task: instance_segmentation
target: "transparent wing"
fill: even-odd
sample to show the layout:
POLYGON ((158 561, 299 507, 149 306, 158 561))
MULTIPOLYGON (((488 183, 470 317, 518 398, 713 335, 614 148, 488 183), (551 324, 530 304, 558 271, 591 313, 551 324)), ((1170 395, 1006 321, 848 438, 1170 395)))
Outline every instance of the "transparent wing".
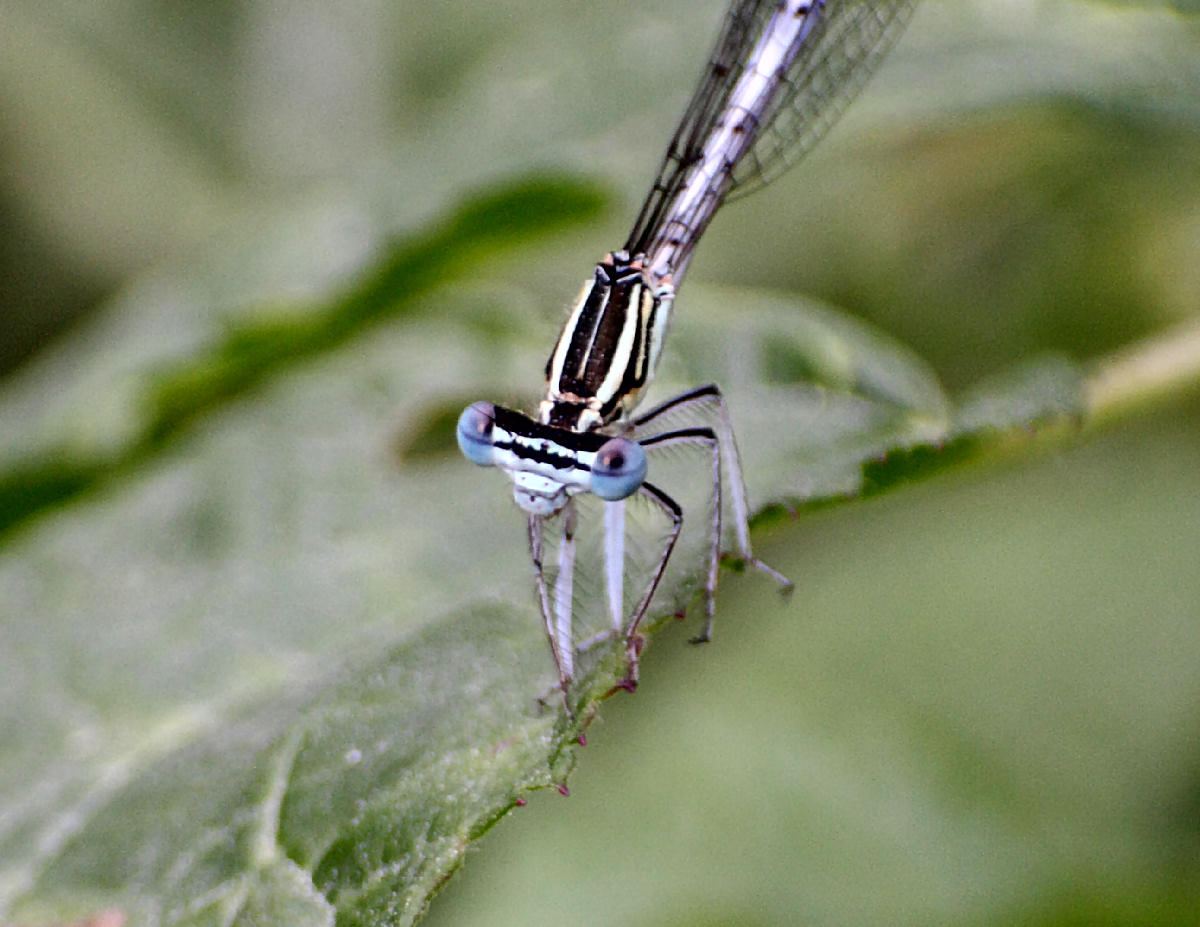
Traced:
POLYGON ((734 170, 730 197, 742 196, 761 188, 803 157, 840 118, 902 32, 915 8, 916 0, 827 0, 825 14, 787 74, 784 89, 762 121, 759 137, 748 155, 734 170))
MULTIPOLYGON (((802 157, 839 118, 906 25, 917 0, 824 0, 820 17, 789 66, 768 108, 757 116, 757 138, 745 157, 734 168, 726 196, 740 196, 760 188, 802 157)), ((777 0, 736 0, 728 12, 712 54, 669 146, 626 244, 629 253, 644 252, 663 224, 672 198, 684 184, 690 167, 699 159, 706 140, 721 120, 730 94, 742 74, 747 58, 778 4, 777 0)))
POLYGON ((720 116, 730 93, 743 69, 744 63, 775 4, 761 0, 736 0, 727 13, 718 39, 697 87, 669 144, 654 182, 631 232, 626 248, 631 254, 644 251, 643 244, 661 224, 663 211, 682 183, 689 167, 698 159, 707 138, 720 116))
MULTIPOLYGON (((563 557, 564 535, 561 516, 546 520, 544 528, 543 564, 552 614, 561 596, 567 600, 570 617, 570 636, 577 652, 600 640, 623 640, 619 632, 614 636, 614 623, 622 630, 629 624, 653 574, 661 562, 672 524, 662 511, 639 493, 622 502, 624 529, 617 549, 620 557, 619 584, 611 585, 608 567, 610 522, 606 518, 607 503, 585 493, 572 499, 577 511, 569 556, 563 557)), ((710 549, 709 534, 713 501, 710 485, 704 479, 708 471, 708 457, 704 450, 687 448, 654 462, 664 479, 677 481, 670 493, 686 511, 683 529, 648 612, 643 630, 654 626, 664 614, 683 610, 701 587, 710 549)))

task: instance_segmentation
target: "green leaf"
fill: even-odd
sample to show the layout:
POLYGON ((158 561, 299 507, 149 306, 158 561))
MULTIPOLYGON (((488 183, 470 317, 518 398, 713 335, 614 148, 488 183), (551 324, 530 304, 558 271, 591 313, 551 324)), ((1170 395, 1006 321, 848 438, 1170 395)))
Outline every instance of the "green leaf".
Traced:
MULTIPOLYGON (((5 626, 4 704, 13 717, 37 716, 36 729, 11 728, 2 771, 10 824, 0 847, 12 916, 25 920, 71 917, 114 906, 147 923, 339 922, 349 924, 411 923, 472 844, 528 791, 565 781, 582 727, 623 672, 620 642, 591 651, 572 696, 581 721, 569 721, 555 700, 539 703, 554 681, 533 597, 521 523, 501 480, 459 461, 449 438, 396 467, 386 422, 419 423, 446 396, 478 397, 536 367, 541 353, 522 339, 502 347, 490 325, 491 309, 446 293, 440 317, 422 313, 330 338, 326 319, 363 300, 356 295, 299 315, 293 329, 325 332, 317 362, 307 334, 270 362, 251 349, 254 365, 273 364, 251 393, 236 372, 249 339, 229 337, 179 370, 234 371, 200 381, 238 387, 181 389, 171 444, 134 439, 137 455, 98 493, 11 539, 0 569, 2 597, 14 606, 5 626), (43 783, 33 801, 17 797, 31 777, 43 783)), ((791 505, 860 495, 871 462, 937 444, 952 435, 949 405, 928 369, 901 347, 844 315, 769 293, 695 285, 658 387, 663 394, 704 374, 725 386, 743 445, 747 479, 761 497, 791 505)), ((1004 427, 1025 429, 1064 412, 1061 395, 1031 399, 1023 379, 1004 427)), ((704 559, 681 559, 681 573, 657 598, 651 627, 689 600, 704 559)), ((454 250, 440 244, 446 266, 462 267, 471 241, 454 250)), ((369 291, 382 274, 372 271, 351 293, 369 291)), ((155 436, 161 410, 145 420, 155 436)))
POLYGON ((460 864, 464 848, 515 803, 522 792, 563 778, 568 761, 553 712, 538 709, 526 682, 539 676, 543 654, 530 645, 526 616, 493 606, 450 619, 379 656, 355 660, 347 671, 299 674, 285 685, 223 712, 107 795, 40 871, 28 911, 80 912, 117 903, 133 916, 182 924, 233 923, 326 923, 335 914, 340 924, 411 923, 433 890, 460 864))
POLYGON ((278 370, 333 348, 371 324, 419 311, 419 299, 472 262, 483 260, 493 251, 517 247, 527 239, 554 234, 566 225, 596 216, 604 202, 601 192, 582 183, 541 174, 470 198, 434 228, 389 248, 386 256, 346 293, 327 306, 279 308, 266 320, 258 313, 225 324, 218 342, 188 357, 163 362, 153 374, 138 373, 131 398, 136 412, 94 445, 71 428, 78 422, 60 423, 48 446, 38 447, 6 469, 0 468, 0 535, 39 513, 95 486, 141 460, 198 417, 235 398, 276 374, 278 370))
MULTIPOLYGON (((410 92, 374 133, 343 139, 344 100, 278 79, 274 39, 247 53, 225 30, 219 9, 191 13, 223 54, 197 63, 186 55, 195 29, 175 30, 177 10, 86 21, 33 19, 32 7, 1 12, 5 97, 15 99, 20 190, 47 229, 68 201, 67 248, 127 269, 148 246, 185 255, 128 283, 104 312, 9 377, 0 395, 0 916, 14 924, 60 923, 100 911, 124 910, 131 923, 412 923, 481 836, 530 791, 561 785, 579 756, 578 734, 624 669, 617 642, 590 647, 572 697, 579 721, 540 701, 555 681, 534 601, 521 517, 503 479, 468 466, 453 452, 452 424, 462 406, 481 397, 527 406, 537 389, 581 243, 568 234, 559 254, 545 236, 596 218, 606 198, 592 185, 539 172, 454 203, 444 195, 504 164, 579 163, 622 177, 628 199, 657 154, 711 24, 667 6, 646 29, 615 31, 605 14, 588 43, 564 45, 535 5, 447 20, 441 4, 427 17, 454 39, 428 44, 428 25, 376 30, 426 56, 386 77, 410 92), (322 203, 279 216, 266 188, 293 191, 309 151, 342 166, 332 185, 370 176, 402 135, 395 176, 354 188, 357 209, 322 203), (197 192, 215 186, 223 239, 197 249, 169 232, 205 213, 197 192), (245 87, 288 84, 271 105, 241 113, 240 131, 212 128, 245 87), (129 155, 184 149, 170 172, 129 155), (129 241, 110 240, 155 202, 154 219, 129 241), (436 210, 436 217, 397 236, 388 223, 436 210)), ((761 542, 766 530, 810 512, 1075 435, 1096 410, 1096 379, 1060 352, 1104 349, 1193 310, 1195 249, 1187 166, 1195 162, 1194 38, 1160 9, 1117 14, 1115 4, 1046 4, 1027 20, 997 19, 976 5, 931 3, 892 75, 949 73, 932 92, 884 76, 791 189, 729 210, 707 239, 681 300, 656 395, 714 380, 728 392, 761 542), (882 319, 887 331, 920 332, 921 357, 832 303, 882 319), (975 386, 948 397, 926 358, 975 386), (1013 358, 1054 349, 978 382, 1013 358), (700 274, 755 285, 706 287, 700 274), (895 132, 899 112, 924 126, 895 132)), ((1094 722, 1080 692, 1103 706, 1106 695, 1081 684, 1113 669, 1069 660, 1104 634, 1035 638, 1044 621, 1016 627, 1039 645, 989 676, 987 629, 998 624, 961 603, 927 605, 966 542, 956 536, 927 557, 922 525, 908 522, 827 555, 793 529, 797 578, 842 571, 836 587, 862 595, 841 626, 809 628, 812 637, 746 631, 769 648, 731 670, 719 654, 688 682, 714 696, 761 677, 785 704, 771 714, 771 743, 741 742, 728 755, 775 775, 762 832, 747 833, 731 805, 705 805, 706 824, 780 897, 778 911, 732 888, 711 907, 706 872, 694 882, 690 912, 717 921, 780 923, 817 881, 855 899, 876 861, 878 827, 900 832, 901 852, 927 879, 896 879, 870 909, 930 910, 914 899, 928 883, 967 885, 1011 913, 1030 862, 1011 847, 1008 892, 964 878, 963 858, 993 868, 977 815, 1016 831, 1114 773, 1071 712, 1094 722), (800 879, 777 847, 839 807, 850 864, 831 879, 811 868, 800 879), (890 737, 928 746, 934 780, 954 781, 955 763, 971 766, 952 793, 916 789, 883 799, 870 788, 882 781, 890 737), (976 677, 941 692, 936 670, 945 651, 979 653, 979 679, 1030 685, 1028 698, 993 728, 976 677), (906 572, 921 575, 917 604, 875 639, 866 618, 887 615, 906 572), (842 752, 789 727, 811 716, 870 747, 842 752), (797 766, 829 767, 797 798, 797 766), (1087 762, 1065 763, 1052 750, 1063 739, 1087 762), (1038 728, 1044 705, 1063 710, 1063 723, 1038 728), (883 550, 873 573, 859 567, 862 548, 883 550), (830 683, 806 703, 796 695, 811 680, 830 683), (995 778, 975 777, 975 762, 991 758, 995 778)), ((679 769, 684 750, 645 763, 666 789, 616 795, 601 818, 635 841, 630 817, 645 816, 644 795, 686 809, 679 769)), ((683 545, 648 624, 658 629, 694 598, 701 561, 683 545)), ((1145 616, 1172 616, 1173 574, 1130 576, 1145 616)), ((1195 350, 1169 376, 1140 378, 1156 401, 1195 381, 1195 350)), ((611 887, 593 910, 618 910, 624 924, 660 915, 645 897, 613 898, 611 887)), ((722 773, 727 756, 707 733, 693 742, 688 771, 722 773)), ((1131 674, 1118 698, 1127 730, 1143 730, 1138 695, 1154 686, 1131 674)), ((1114 855, 1144 832, 1060 833, 1075 848, 1094 839, 1114 855)), ((1005 503, 968 510, 980 536, 1001 530, 1005 503)), ((1151 886, 1147 904, 1184 909, 1194 893, 1151 886)), ((1173 651, 1145 664, 1188 663, 1174 701, 1187 705, 1192 665, 1173 651)), ((1136 523, 1138 504, 1108 495, 1115 522, 1136 523)), ((276 36, 288 12, 259 10, 261 36, 276 36)), ((814 582, 802 615, 833 613, 814 582)), ((1020 581, 1052 561, 1053 548, 1037 549, 1020 581)), ((676 465, 681 485, 704 487, 686 458, 676 465)), ((652 693, 620 700, 605 715, 641 708, 652 693)), ((894 758, 921 781, 928 768, 913 754, 894 758)), ((669 827, 656 876, 678 857, 669 827)), ((703 708, 738 734, 745 716, 703 708)), ((1105 409, 1129 392, 1127 381, 1105 391, 1105 409)), ((1146 538, 1120 549, 1137 563, 1146 538)), ((1061 613, 1101 613, 1104 600, 1061 613)))

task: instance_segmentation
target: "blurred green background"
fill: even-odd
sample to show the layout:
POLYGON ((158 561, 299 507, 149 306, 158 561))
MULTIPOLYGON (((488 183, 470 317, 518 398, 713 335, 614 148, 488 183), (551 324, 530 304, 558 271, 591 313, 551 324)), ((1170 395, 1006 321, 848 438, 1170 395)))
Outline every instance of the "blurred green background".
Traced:
MULTIPOLYGON (((488 835, 431 909, 429 924, 1200 924, 1200 403, 1188 394, 1058 452, 971 470, 771 528, 758 553, 798 583, 786 607, 758 577, 725 577, 715 644, 695 652, 679 628, 649 650, 638 695, 607 702, 571 781, 571 799, 542 794, 488 835)), ((443 345, 421 403, 459 402, 456 371, 504 368, 461 337, 454 313, 485 312, 505 338, 549 346, 563 308, 598 256, 620 243, 715 32, 723 4, 694 1, 308 4, 294 1, 10 3, 0 6, 0 430, 0 463, 9 470, 67 449, 103 456, 137 430, 132 378, 200 355, 226 326, 336 297, 394 236, 416 234, 462 194, 515 174, 546 171, 584 176, 612 191, 612 208, 537 247, 452 270, 417 310, 431 320, 420 344, 443 345)), ((688 287, 731 283, 816 298, 873 323, 927 360, 951 392, 1047 351, 1086 361, 1196 315, 1200 305, 1200 30, 1195 3, 924 2, 902 42, 846 118, 801 168, 719 216, 695 259, 688 287)), ((191 686, 211 687, 217 652, 261 687, 330 646, 362 647, 397 635, 389 609, 413 587, 403 570, 426 555, 428 524, 437 524, 438 473, 428 474, 429 509, 411 517, 400 549, 387 550, 335 496, 316 519, 300 514, 309 556, 247 584, 269 607, 245 606, 240 578, 215 567, 199 585, 228 585, 228 599, 199 603, 159 571, 120 578, 124 539, 193 461, 188 443, 116 476, 112 488, 45 516, 6 539, 0 570, 5 695, 0 910, 29 886, 20 856, 53 845, 54 817, 25 817, 29 781, 53 782, 36 801, 74 809, 74 764, 136 763, 165 703, 185 715, 191 686), (354 570, 330 577, 327 600, 304 601, 286 585, 331 547, 355 550, 354 570), (137 642, 110 653, 102 633, 131 600, 141 602, 137 642), (66 642, 93 615, 97 641, 66 642)), ((357 422, 381 472, 392 432, 411 425, 392 382, 354 376, 362 357, 401 358, 409 330, 389 322, 300 369, 347 385, 322 412, 357 422)), ((249 461, 241 500, 265 525, 280 509, 256 501, 282 493, 306 509, 302 479, 271 464, 261 431, 231 442, 224 464, 199 464, 208 484, 226 481, 228 461, 249 461)), ((198 510, 184 557, 218 557, 229 537, 198 510)), ((499 384, 526 403, 536 395, 538 370, 499 384)), ((266 434, 282 443, 306 411, 294 408, 266 434)), ((442 603, 413 594, 403 605, 432 618, 442 603)), ((286 394, 296 386, 280 373, 264 389, 286 394)), ((523 574, 498 591, 528 594, 523 574)))

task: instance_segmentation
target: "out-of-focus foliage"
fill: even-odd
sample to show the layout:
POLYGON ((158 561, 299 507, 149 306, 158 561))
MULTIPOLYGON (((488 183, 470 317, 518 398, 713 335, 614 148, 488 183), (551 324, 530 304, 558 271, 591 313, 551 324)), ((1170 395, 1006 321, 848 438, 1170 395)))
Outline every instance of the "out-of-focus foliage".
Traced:
MULTIPOLYGON (((502 481, 456 459, 450 429, 457 408, 478 397, 528 405, 563 307, 594 259, 619 240, 721 13, 717 3, 462 6, 366 3, 352 9, 241 2, 192 6, 12 2, 0 10, 0 264, 10 366, 52 325, 108 292, 109 299, 0 381, 0 917, 46 925, 115 908, 133 923, 409 923, 482 835, 528 791, 560 783, 577 762, 571 803, 527 812, 482 844, 479 871, 432 911, 456 923, 1093 923, 1187 923, 1196 906, 1196 729, 1200 651, 1195 414, 1184 409, 1020 470, 971 472, 865 506, 819 509, 1063 437, 1085 420, 1090 359, 1193 315, 1200 300, 1200 36, 1189 4, 1032 2, 1013 7, 929 0, 863 99, 803 168, 717 219, 680 299, 659 392, 716 379, 728 391, 752 494, 798 595, 787 608, 744 579, 721 597, 717 644, 679 655, 674 634, 649 649, 640 694, 605 704, 582 754, 576 725, 536 701, 553 677, 530 587, 522 524, 502 481)), ((619 673, 615 651, 597 648, 575 696, 582 715, 619 673)), ((693 591, 698 559, 685 556, 659 602, 663 618, 693 591)))

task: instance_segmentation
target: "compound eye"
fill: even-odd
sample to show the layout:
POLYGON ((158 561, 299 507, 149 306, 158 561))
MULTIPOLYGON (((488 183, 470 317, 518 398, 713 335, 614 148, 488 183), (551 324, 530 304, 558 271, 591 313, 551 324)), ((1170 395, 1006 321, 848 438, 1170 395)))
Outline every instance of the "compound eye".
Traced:
POLYGON ((477 402, 463 410, 458 420, 456 430, 458 445, 466 458, 479 466, 493 466, 493 439, 494 405, 487 402, 477 402))
POLYGON ((591 483, 591 492, 603 500, 615 501, 629 497, 643 484, 647 471, 647 460, 643 448, 636 442, 620 437, 607 441, 597 452, 592 466, 591 483))

